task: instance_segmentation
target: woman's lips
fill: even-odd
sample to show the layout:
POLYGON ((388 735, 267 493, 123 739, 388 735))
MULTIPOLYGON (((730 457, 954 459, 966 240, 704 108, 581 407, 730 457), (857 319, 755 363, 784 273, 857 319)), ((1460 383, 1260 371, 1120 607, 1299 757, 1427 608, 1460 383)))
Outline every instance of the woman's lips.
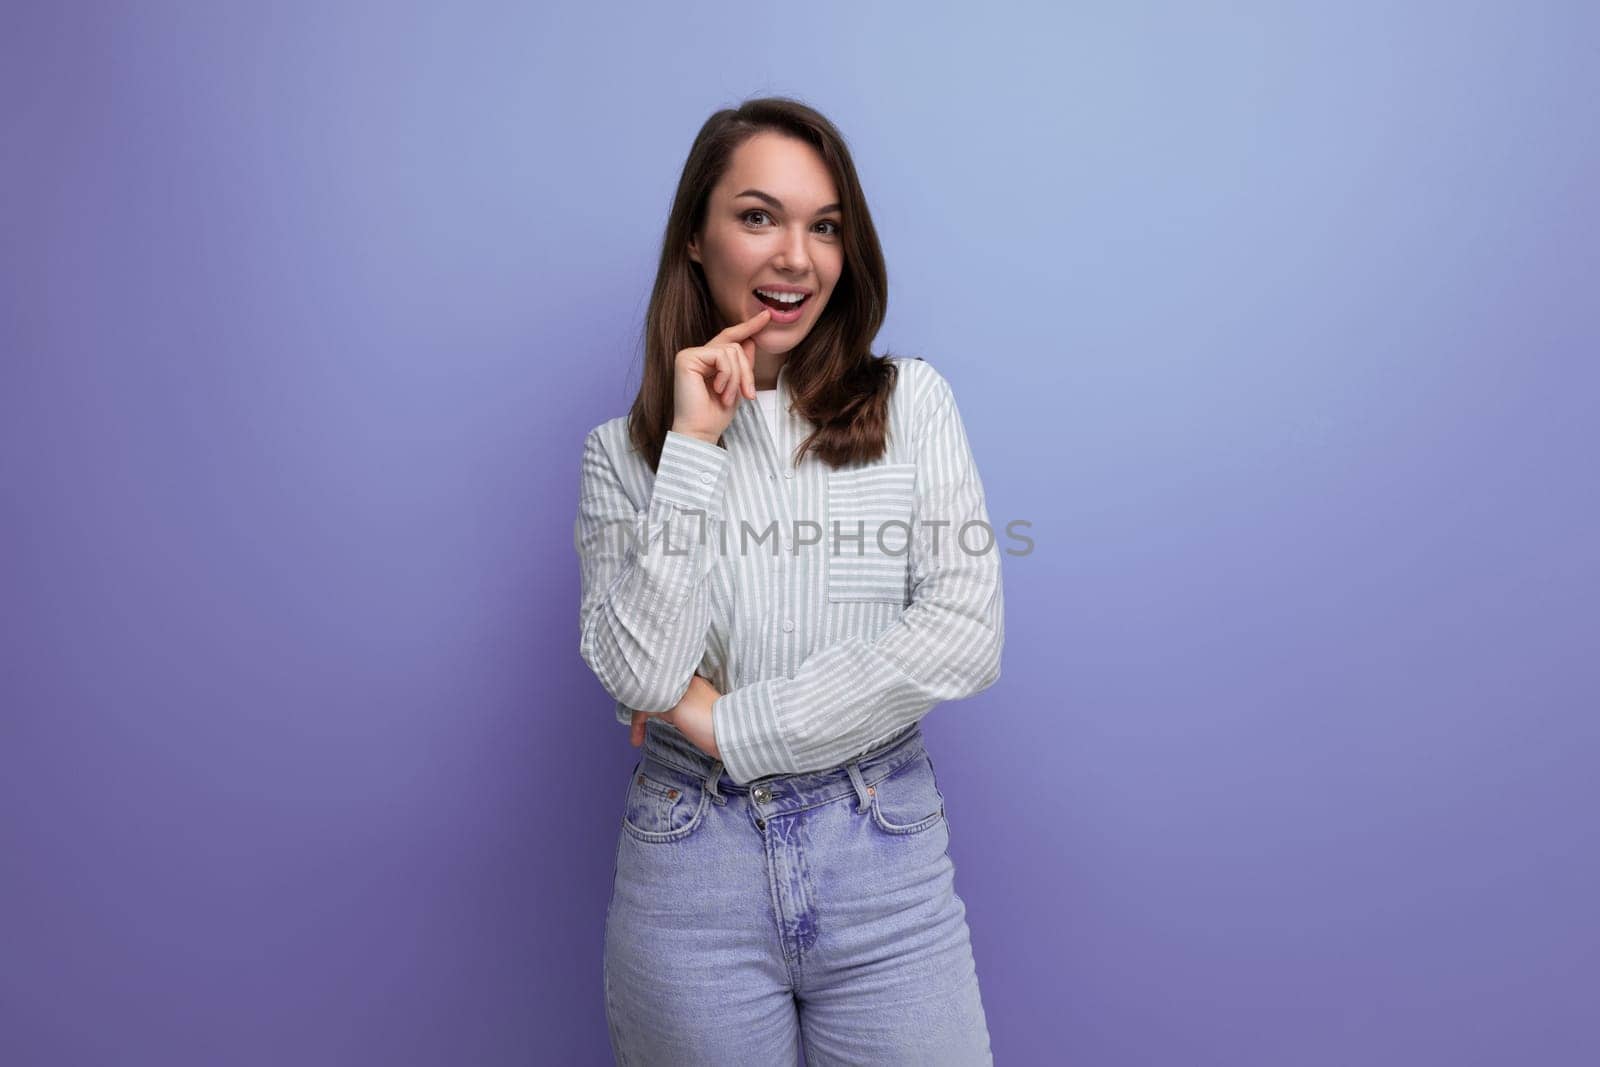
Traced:
POLYGON ((768 324, 792 324, 800 319, 804 308, 809 302, 812 297, 809 296, 791 309, 780 309, 770 304, 758 297, 755 297, 757 303, 760 307, 769 309, 772 314, 768 324))

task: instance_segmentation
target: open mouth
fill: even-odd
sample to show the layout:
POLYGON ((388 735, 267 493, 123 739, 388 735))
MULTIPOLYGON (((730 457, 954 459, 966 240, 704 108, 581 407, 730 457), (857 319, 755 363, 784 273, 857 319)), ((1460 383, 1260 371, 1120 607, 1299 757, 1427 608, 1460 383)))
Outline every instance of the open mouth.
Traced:
POLYGON ((785 300, 767 295, 758 290, 753 293, 760 301, 778 313, 795 312, 809 300, 809 295, 804 296, 797 300, 785 300))

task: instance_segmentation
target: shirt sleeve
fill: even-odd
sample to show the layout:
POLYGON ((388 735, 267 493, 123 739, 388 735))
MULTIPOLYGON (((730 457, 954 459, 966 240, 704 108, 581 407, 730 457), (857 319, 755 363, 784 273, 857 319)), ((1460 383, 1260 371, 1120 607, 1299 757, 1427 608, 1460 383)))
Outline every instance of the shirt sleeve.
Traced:
POLYGON ((925 715, 939 702, 971 696, 998 680, 1004 639, 1004 604, 999 553, 989 520, 982 485, 949 383, 937 375, 926 402, 932 413, 919 420, 911 552, 912 600, 895 623, 874 638, 854 637, 825 647, 808 656, 792 677, 763 680, 719 696, 713 704, 713 732, 725 769, 739 785, 775 773, 798 773, 829 768, 852 759, 925 715))
POLYGON ((669 710, 682 698, 704 656, 710 621, 708 576, 715 559, 728 476, 729 455, 723 448, 671 430, 666 435, 650 498, 643 512, 634 507, 596 428, 585 440, 575 540, 581 562, 580 655, 614 699, 618 721, 629 722, 632 708, 654 713, 669 710))

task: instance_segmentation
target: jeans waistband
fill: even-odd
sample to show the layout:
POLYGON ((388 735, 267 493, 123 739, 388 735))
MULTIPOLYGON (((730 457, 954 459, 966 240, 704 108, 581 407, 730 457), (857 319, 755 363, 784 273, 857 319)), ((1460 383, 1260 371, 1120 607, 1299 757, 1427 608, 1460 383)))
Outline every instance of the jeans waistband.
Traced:
POLYGON ((780 782, 790 782, 795 793, 810 792, 837 782, 857 782, 862 775, 875 779, 881 778, 924 752, 920 721, 913 723, 865 753, 834 768, 796 774, 775 774, 756 779, 747 784, 736 784, 722 768, 721 761, 709 757, 669 723, 651 717, 648 721, 642 750, 644 757, 658 761, 697 778, 708 779, 716 772, 715 787, 720 792, 745 794, 756 788, 780 782))

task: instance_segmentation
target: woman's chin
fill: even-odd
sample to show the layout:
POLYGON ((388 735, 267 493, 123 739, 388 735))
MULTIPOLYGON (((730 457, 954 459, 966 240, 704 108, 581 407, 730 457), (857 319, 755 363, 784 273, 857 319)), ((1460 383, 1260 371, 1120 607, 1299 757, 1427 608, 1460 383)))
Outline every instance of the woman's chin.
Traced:
POLYGON ((804 337, 803 335, 796 337, 785 336, 780 330, 775 337, 773 330, 763 330, 754 335, 757 352, 771 356, 784 356, 793 350, 804 337))

